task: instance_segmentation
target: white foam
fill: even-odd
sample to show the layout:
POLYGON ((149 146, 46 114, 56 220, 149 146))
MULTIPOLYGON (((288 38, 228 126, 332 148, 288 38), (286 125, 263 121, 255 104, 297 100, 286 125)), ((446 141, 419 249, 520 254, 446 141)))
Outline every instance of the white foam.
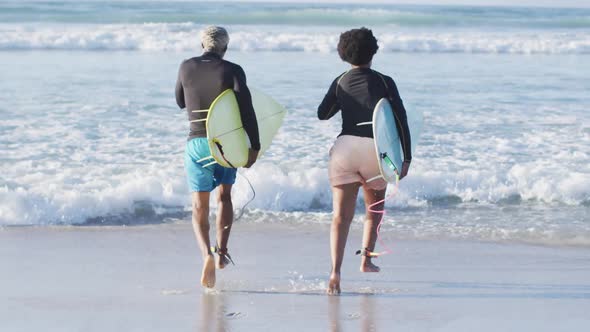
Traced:
MULTIPOLYGON (((137 218, 147 215, 181 210, 190 211, 189 196, 181 164, 174 165, 141 167, 135 172, 106 179, 106 174, 113 170, 105 170, 105 175, 94 175, 107 180, 104 184, 94 186, 91 179, 72 187, 60 183, 62 177, 54 180, 47 177, 36 186, 37 180, 23 177, 18 181, 29 181, 29 189, 22 186, 14 188, 0 187, 0 223, 7 224, 82 223, 91 218, 128 215, 137 218)), ((451 175, 438 171, 429 171, 418 165, 412 172, 412 176, 401 183, 400 191, 396 198, 387 203, 389 207, 423 207, 449 197, 451 204, 474 201, 481 203, 495 204, 516 195, 525 200, 567 204, 577 206, 589 196, 590 178, 589 174, 571 173, 555 178, 540 168, 525 164, 512 166, 505 179, 486 171, 464 170, 451 175)), ((261 161, 254 169, 243 172, 253 184, 256 190, 256 199, 249 207, 270 211, 329 211, 331 207, 329 183, 326 169, 292 170, 286 171, 268 162, 261 161)), ((248 201, 252 194, 244 178, 239 178, 234 194, 236 207, 240 207, 248 201)))
MULTIPOLYGON (((71 25, 63 26, 31 25, 0 25, 0 50, 89 50, 160 51, 195 51, 199 50, 198 33, 202 26, 191 23, 148 23, 142 24, 71 25)), ((590 34, 586 32, 535 31, 531 32, 472 32, 468 31, 454 32, 399 32, 393 33, 386 29, 382 31, 376 31, 382 50, 387 52, 466 53, 550 54, 590 54, 590 34)), ((233 27, 231 37, 230 49, 248 51, 334 52, 336 47, 339 34, 338 30, 322 28, 319 32, 307 26, 300 29, 286 28, 277 31, 270 27, 233 27)))

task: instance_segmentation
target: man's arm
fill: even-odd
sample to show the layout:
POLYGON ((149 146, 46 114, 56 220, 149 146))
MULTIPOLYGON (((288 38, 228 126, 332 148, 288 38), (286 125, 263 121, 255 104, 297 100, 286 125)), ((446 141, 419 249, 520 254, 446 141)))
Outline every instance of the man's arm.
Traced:
POLYGON ((342 75, 334 80, 324 98, 319 106, 317 111, 317 115, 320 120, 328 120, 337 113, 340 109, 340 105, 338 104, 336 92, 339 80, 342 75))
POLYGON ((184 92, 182 84, 181 76, 182 72, 182 63, 179 69, 179 71, 177 80, 176 84, 175 93, 176 101, 179 107, 182 109, 186 107, 184 96, 184 92))
POLYGON ((243 70, 240 66, 236 65, 235 64, 234 85, 233 89, 235 93, 240 111, 241 118, 244 129, 249 137, 252 149, 256 151, 260 151, 260 144, 259 131, 255 112, 252 103, 252 99, 250 91, 247 86, 246 81, 246 76, 243 70))

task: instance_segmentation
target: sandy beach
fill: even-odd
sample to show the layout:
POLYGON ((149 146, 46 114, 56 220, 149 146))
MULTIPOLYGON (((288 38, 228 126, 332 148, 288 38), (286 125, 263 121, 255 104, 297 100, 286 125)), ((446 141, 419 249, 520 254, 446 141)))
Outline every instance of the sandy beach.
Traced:
POLYGON ((0 332, 293 331, 590 331, 590 65, 590 7, 579 1, 484 0, 396 1, 251 1, 1 0, 0 5, 0 285, 0 332), (337 53, 340 33, 363 26, 372 29, 380 47, 370 68, 393 78, 406 109, 424 114, 423 130, 408 175, 385 205, 387 212, 381 231, 394 253, 377 259, 381 274, 359 273, 359 246, 364 210, 360 196, 342 270, 342 296, 325 295, 330 268, 329 231, 333 208, 328 169, 329 151, 343 127, 341 112, 328 121, 318 121, 317 109, 335 78, 351 68, 337 53), (201 54, 200 32, 209 25, 223 25, 231 36, 225 59, 243 67, 249 87, 268 94, 289 111, 269 150, 252 168, 240 170, 232 195, 236 215, 244 207, 245 215, 235 224, 228 248, 236 264, 218 273, 216 289, 205 292, 200 285, 201 259, 190 223, 191 195, 184 167, 184 153, 190 126, 187 110, 181 110, 174 99, 180 63, 201 54))
POLYGON ((358 273, 358 257, 353 254, 359 240, 359 229, 353 231, 343 269, 343 294, 336 298, 324 294, 329 267, 327 225, 302 225, 236 224, 230 248, 237 264, 219 272, 216 290, 204 291, 198 284, 200 261, 189 223, 129 227, 5 227, 0 232, 0 258, 2 262, 0 292, 0 324, 3 331, 218 331, 499 331, 580 331, 590 326, 590 249, 465 242, 425 241, 396 241, 393 247, 395 252, 378 260, 383 270, 378 274, 358 273))

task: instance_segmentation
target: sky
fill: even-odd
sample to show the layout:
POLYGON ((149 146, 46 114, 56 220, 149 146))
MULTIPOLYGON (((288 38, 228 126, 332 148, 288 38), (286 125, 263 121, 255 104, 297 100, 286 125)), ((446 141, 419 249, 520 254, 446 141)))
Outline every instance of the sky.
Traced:
POLYGON ((367 0, 298 0, 231 0, 229 1, 252 2, 301 2, 324 3, 379 3, 402 4, 429 4, 452 5, 477 5, 506 6, 521 6, 534 7, 538 6, 547 7, 563 7, 586 8, 590 8, 590 0, 367 0))
MULTIPOLYGON (((376 4, 405 4, 428 5, 461 5, 484 6, 512 6, 535 7, 573 8, 590 8, 590 0, 219 0, 225 2, 264 2, 287 3, 342 3, 365 4, 375 3, 376 4)), ((128 1, 167 1, 165 0, 110 0, 113 1, 119 1, 123 2, 128 1)), ((99 0, 57 0, 60 1, 71 1, 75 2, 92 1, 101 1, 99 0)), ((173 0, 176 1, 188 1, 197 2, 200 0, 173 0)), ((214 2, 217 0, 201 0, 204 2, 214 2)), ((53 0, 45 0, 50 2, 53 0)))

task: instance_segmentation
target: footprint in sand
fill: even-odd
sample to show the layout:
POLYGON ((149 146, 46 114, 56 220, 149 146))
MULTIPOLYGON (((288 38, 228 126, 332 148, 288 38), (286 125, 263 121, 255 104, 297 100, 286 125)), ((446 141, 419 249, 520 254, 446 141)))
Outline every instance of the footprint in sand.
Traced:
POLYGON ((229 312, 231 313, 226 313, 225 316, 228 319, 238 319, 243 317, 245 315, 240 312, 229 312))
POLYGON ((163 290, 161 291, 161 295, 167 296, 176 295, 183 295, 189 293, 189 290, 182 290, 171 289, 167 290, 163 290))
POLYGON ((349 313, 351 314, 347 314, 345 319, 348 320, 356 320, 360 318, 362 316, 358 313, 349 313))

